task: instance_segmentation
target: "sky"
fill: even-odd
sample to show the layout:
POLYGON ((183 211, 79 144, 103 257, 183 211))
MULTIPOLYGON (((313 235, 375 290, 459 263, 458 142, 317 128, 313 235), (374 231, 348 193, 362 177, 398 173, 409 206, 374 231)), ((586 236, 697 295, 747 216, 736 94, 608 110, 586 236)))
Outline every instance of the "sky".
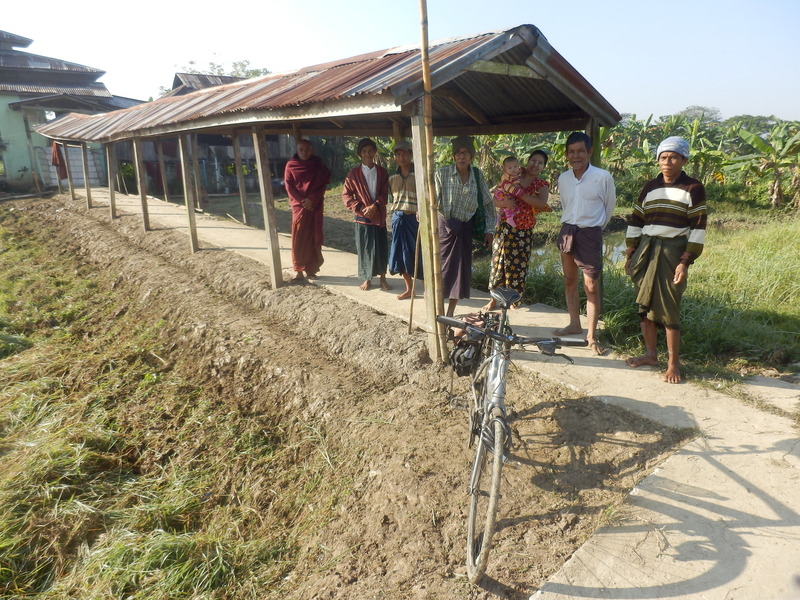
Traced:
MULTIPOLYGON (((539 2, 528 0, 499 4, 490 0, 427 0, 429 41, 509 29, 525 23, 537 26, 549 43, 621 113, 631 113, 642 119, 672 114, 694 105, 719 109, 723 119, 745 114, 800 120, 800 0, 661 0, 579 0, 539 2)), ((34 40, 25 51, 97 68, 107 73, 99 79, 115 95, 144 100, 158 96, 161 87, 171 88, 174 75, 192 64, 199 70, 213 62, 229 66, 235 61, 249 60, 251 68, 266 68, 276 73, 398 46, 417 45, 421 42, 420 0, 381 0, 365 3, 336 0, 263 0, 255 2, 181 2, 145 0, 119 5, 92 0, 71 4, 49 0, 38 0, 33 10, 3 11, 0 29, 34 40)))

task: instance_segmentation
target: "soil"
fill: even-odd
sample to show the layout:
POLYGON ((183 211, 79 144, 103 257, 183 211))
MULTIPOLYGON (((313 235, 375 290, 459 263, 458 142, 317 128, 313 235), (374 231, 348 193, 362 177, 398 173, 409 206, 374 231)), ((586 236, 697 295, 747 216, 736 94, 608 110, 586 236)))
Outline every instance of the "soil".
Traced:
MULTIPOLYGON (((498 530, 486 577, 480 586, 470 586, 465 577, 466 482, 472 457, 466 447, 467 419, 459 397, 466 392, 466 378, 452 378, 449 368, 430 362, 423 333, 408 334, 406 324, 310 285, 269 289, 267 267, 227 251, 204 251, 191 255, 181 234, 163 228, 143 233, 140 219, 126 215, 111 222, 105 209, 88 209, 64 195, 46 199, 22 199, 0 203, 0 219, 5 227, 32 227, 59 252, 82 257, 82 276, 106 282, 130 301, 118 311, 135 313, 137 319, 163 324, 159 335, 168 351, 158 359, 168 361, 225 405, 252 416, 265 412, 279 415, 291 431, 314 429, 326 440, 332 468, 328 488, 340 491, 302 508, 312 526, 299 536, 296 558, 278 589, 268 596, 295 599, 527 598, 601 525, 608 522, 633 486, 688 436, 527 374, 512 372, 509 390, 514 446, 510 463, 504 470, 498 530), (448 395, 452 380, 455 397, 448 395)), ((353 239, 351 222, 333 217, 325 222, 328 239, 353 239)), ((125 426, 135 428, 153 407, 135 406, 125 426)))

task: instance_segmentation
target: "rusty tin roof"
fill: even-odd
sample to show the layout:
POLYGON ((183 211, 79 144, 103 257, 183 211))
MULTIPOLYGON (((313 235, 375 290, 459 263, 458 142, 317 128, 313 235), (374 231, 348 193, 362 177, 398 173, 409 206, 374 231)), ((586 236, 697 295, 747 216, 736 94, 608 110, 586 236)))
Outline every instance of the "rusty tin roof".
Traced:
MULTIPOLYGON (((79 141, 111 141, 138 137, 158 137, 198 131, 232 131, 235 127, 263 126, 267 132, 289 132, 295 123, 306 133, 326 135, 357 135, 366 130, 375 135, 391 135, 393 125, 406 123, 424 94, 419 46, 393 48, 287 72, 268 75, 204 89, 181 96, 166 97, 122 110, 91 116, 70 114, 36 128, 39 133, 55 139, 79 141)), ((513 29, 433 42, 429 50, 433 96, 434 128, 437 135, 453 132, 490 133, 557 130, 584 127, 590 117, 607 126, 619 122, 620 115, 548 42, 534 25, 522 25, 513 29)))

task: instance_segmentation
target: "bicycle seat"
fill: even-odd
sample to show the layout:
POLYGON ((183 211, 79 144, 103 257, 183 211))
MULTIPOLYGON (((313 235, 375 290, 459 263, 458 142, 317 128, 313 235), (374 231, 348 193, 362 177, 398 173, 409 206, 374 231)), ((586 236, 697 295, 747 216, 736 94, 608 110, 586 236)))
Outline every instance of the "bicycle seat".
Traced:
POLYGON ((489 291, 491 296, 498 304, 501 308, 506 309, 521 299, 521 294, 514 290, 502 287, 498 287, 489 291))

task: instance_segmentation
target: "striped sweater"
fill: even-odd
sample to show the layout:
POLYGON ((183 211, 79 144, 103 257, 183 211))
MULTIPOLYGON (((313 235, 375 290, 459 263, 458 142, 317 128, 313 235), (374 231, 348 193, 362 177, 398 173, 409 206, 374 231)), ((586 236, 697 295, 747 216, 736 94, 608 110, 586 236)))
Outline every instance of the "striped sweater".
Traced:
POLYGON ((630 250, 638 247, 642 235, 653 237, 671 238, 686 236, 688 240, 686 248, 681 257, 681 262, 689 265, 703 252, 707 218, 705 189, 702 183, 682 173, 675 183, 665 183, 661 174, 645 185, 634 207, 634 212, 629 216, 625 243, 630 250))

